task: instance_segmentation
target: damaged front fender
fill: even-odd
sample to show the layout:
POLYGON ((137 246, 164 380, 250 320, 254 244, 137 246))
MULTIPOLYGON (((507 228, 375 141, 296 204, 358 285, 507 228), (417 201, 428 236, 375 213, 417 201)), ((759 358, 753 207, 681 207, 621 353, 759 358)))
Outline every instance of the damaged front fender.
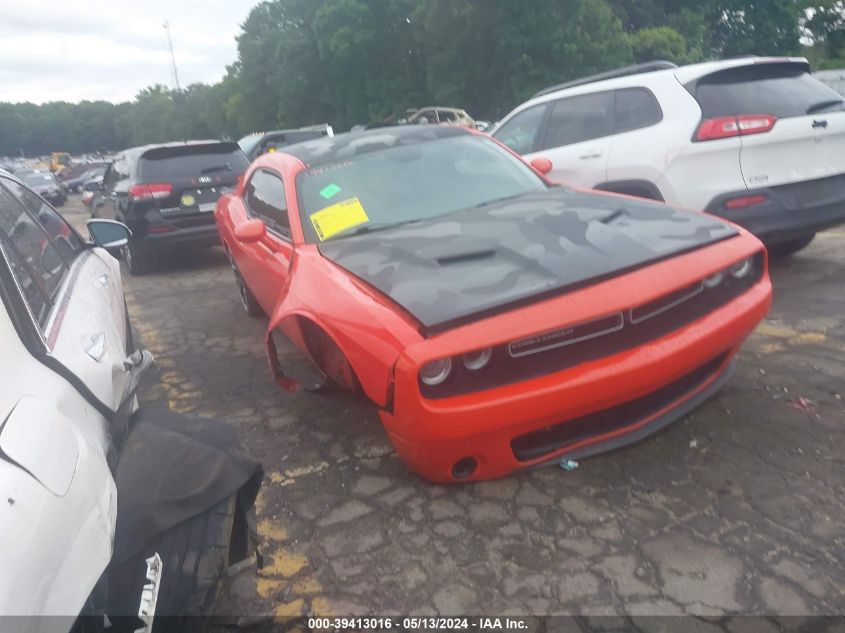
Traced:
POLYGON ((322 257, 313 245, 304 245, 298 250, 297 265, 272 314, 265 339, 268 361, 274 382, 288 392, 304 389, 311 391, 333 384, 360 391, 378 407, 384 409, 389 404, 393 368, 403 350, 422 339, 416 322, 383 295, 322 257), (289 355, 287 345, 279 338, 281 334, 297 348, 302 357, 289 355))

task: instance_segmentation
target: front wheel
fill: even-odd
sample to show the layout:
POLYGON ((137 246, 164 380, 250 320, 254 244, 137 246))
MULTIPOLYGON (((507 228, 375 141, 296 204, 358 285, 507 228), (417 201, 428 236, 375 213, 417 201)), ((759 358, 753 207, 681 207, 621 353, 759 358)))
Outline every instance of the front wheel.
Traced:
POLYGON ((813 240, 815 236, 815 232, 811 235, 781 243, 772 246, 767 249, 771 258, 785 258, 794 254, 808 246, 813 240))

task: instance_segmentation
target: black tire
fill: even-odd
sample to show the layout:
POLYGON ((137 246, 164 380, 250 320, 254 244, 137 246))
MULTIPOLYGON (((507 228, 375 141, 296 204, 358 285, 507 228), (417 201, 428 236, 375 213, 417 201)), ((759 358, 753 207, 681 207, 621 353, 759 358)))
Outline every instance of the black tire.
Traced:
POLYGON ((185 633, 202 630, 207 617, 211 615, 221 581, 230 563, 230 553, 237 506, 236 495, 231 495, 206 512, 172 528, 158 537, 141 552, 110 572, 121 576, 121 585, 138 590, 121 593, 132 599, 133 603, 110 604, 111 608, 117 610, 116 620, 135 620, 127 616, 137 611, 141 587, 145 584, 146 560, 157 552, 162 560, 162 574, 155 614, 153 633, 185 633))
POLYGON ((226 251, 235 279, 236 286, 245 312, 249 316, 255 318, 263 316, 264 312, 254 295, 247 285, 227 248, 226 251))
POLYGON ((805 248, 812 242, 815 237, 815 233, 811 234, 811 235, 773 245, 767 248, 770 258, 785 258, 790 256, 805 248))
POLYGON ((122 258, 126 265, 127 269, 131 275, 136 276, 148 273, 151 269, 151 260, 148 254, 134 245, 131 239, 128 245, 122 249, 122 258))

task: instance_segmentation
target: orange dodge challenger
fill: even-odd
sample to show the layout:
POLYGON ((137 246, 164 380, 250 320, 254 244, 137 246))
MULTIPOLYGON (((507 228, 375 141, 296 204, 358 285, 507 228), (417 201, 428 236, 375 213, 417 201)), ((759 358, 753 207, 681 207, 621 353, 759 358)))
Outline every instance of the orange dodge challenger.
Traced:
POLYGON ((737 350, 767 312, 772 297, 764 247, 751 233, 717 218, 653 202, 553 185, 542 176, 548 160, 529 165, 491 138, 457 127, 407 126, 340 135, 291 146, 256 159, 235 191, 221 198, 214 215, 247 313, 270 315, 266 341, 272 376, 285 390, 300 388, 293 369, 282 366, 275 345, 280 335, 289 338, 319 370, 320 382, 360 390, 375 404, 392 443, 408 467, 429 480, 444 482, 489 479, 544 462, 581 458, 638 441, 674 421, 718 391, 728 379, 737 350))

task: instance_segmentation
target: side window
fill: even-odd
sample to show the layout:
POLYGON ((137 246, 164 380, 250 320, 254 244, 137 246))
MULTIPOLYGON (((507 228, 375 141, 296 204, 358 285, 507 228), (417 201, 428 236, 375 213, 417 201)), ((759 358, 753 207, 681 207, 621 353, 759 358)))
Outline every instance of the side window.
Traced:
POLYGON ((258 170, 253 175, 245 189, 245 201, 250 215, 264 220, 269 229, 277 231, 289 237, 290 231, 290 226, 283 183, 280 177, 268 171, 258 170))
POLYGON ((455 112, 444 110, 439 110, 437 111, 439 122, 442 123, 453 123, 457 122, 458 118, 455 112))
POLYGON ((437 123, 436 111, 429 109, 424 109, 415 114, 416 119, 414 123, 421 124, 430 124, 437 123))
POLYGON ((27 209, 37 220, 52 240, 57 249, 68 265, 86 248, 77 234, 60 215, 38 196, 25 187, 13 181, 9 180, 4 182, 8 187, 23 203, 27 209))
POLYGON ((661 121, 663 116, 660 106, 653 94, 648 89, 642 88, 618 89, 615 94, 615 132, 618 133, 646 127, 653 125, 661 121))
POLYGON ((613 92, 604 92, 566 98, 555 102, 552 108, 542 145, 542 149, 560 147, 606 136, 613 133, 612 122, 613 92))
POLYGON ((4 186, 0 185, 0 242, 16 279, 23 292, 24 299, 40 325, 45 325, 56 293, 67 270, 64 260, 41 226, 33 220, 19 200, 8 191, 4 186))
POLYGON ((520 154, 525 154, 534 151, 536 138, 546 112, 547 106, 543 104, 525 110, 517 114, 509 120, 495 132, 494 137, 514 151, 520 154))

